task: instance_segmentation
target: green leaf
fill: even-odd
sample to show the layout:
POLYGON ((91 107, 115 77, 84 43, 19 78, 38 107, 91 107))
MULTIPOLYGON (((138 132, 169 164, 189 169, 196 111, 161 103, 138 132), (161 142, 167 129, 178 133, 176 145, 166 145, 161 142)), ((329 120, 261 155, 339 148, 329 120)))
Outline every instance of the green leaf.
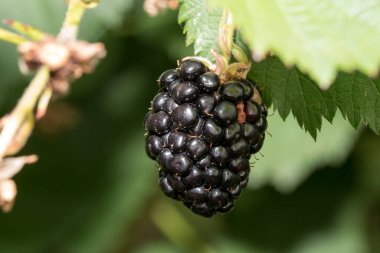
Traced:
POLYGON ((253 64, 249 77, 257 83, 262 93, 264 101, 268 106, 273 104, 275 111, 276 109, 284 120, 292 112, 301 127, 303 127, 316 139, 317 131, 321 128, 322 118, 323 116, 331 122, 335 114, 336 108, 339 108, 343 115, 349 120, 353 127, 358 128, 361 123, 368 125, 376 134, 380 134, 380 78, 372 79, 359 72, 351 74, 343 73, 339 73, 336 80, 328 91, 321 91, 314 82, 295 68, 286 68, 276 57, 270 57, 261 62, 253 64))
POLYGON ((274 109, 279 111, 280 116, 285 120, 291 111, 301 127, 311 134, 315 140, 317 134, 317 130, 320 130, 322 122, 322 116, 331 121, 333 118, 336 110, 335 105, 330 93, 321 91, 317 85, 307 77, 294 68, 288 69, 276 57, 271 57, 261 62, 253 64, 251 72, 249 74, 249 78, 253 79, 258 85, 262 93, 265 104, 270 105, 273 103, 274 109))
POLYGON ((241 29, 247 42, 255 54, 262 56, 268 52, 272 52, 280 57, 286 65, 296 64, 299 69, 307 73, 318 82, 320 86, 326 88, 333 82, 338 70, 349 71, 357 69, 366 74, 373 75, 378 71, 380 60, 380 49, 378 45, 380 40, 380 1, 360 0, 349 1, 339 0, 291 0, 284 1, 268 0, 264 1, 258 0, 212 0, 216 5, 226 7, 231 11, 237 24, 241 29))
POLYGON ((279 117, 278 113, 274 113, 272 116, 268 116, 268 131, 273 137, 267 136, 262 151, 265 157, 261 159, 258 154, 259 161, 251 160, 256 162, 252 172, 252 179, 250 182, 252 187, 259 187, 265 184, 271 184, 277 189, 284 192, 288 192, 294 189, 300 184, 315 170, 322 167, 331 165, 335 166, 344 161, 351 149, 355 141, 358 134, 339 113, 331 125, 324 119, 322 129, 316 143, 304 133, 298 129, 296 121, 290 117, 285 122, 279 117))
POLYGON ((380 134, 380 79, 373 80, 361 73, 357 72, 353 74, 340 73, 338 76, 336 81, 331 88, 332 92, 333 93, 338 107, 342 112, 344 116, 348 118, 352 125, 356 128, 363 122, 371 128, 376 134, 380 134))
POLYGON ((180 3, 181 3, 178 20, 179 24, 184 24, 184 33, 186 33, 186 45, 194 44, 194 55, 205 57, 211 61, 214 61, 211 51, 212 49, 218 52, 220 51, 219 46, 219 41, 218 37, 220 20, 223 12, 222 8, 211 7, 206 0, 181 0, 180 3))

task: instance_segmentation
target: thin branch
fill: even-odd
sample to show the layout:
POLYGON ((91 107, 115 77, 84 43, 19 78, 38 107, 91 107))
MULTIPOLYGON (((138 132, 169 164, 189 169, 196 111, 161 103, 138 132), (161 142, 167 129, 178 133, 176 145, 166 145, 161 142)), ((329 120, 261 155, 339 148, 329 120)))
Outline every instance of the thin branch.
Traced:
POLYGON ((40 41, 46 37, 46 34, 41 31, 38 29, 32 26, 15 20, 9 19, 5 19, 2 21, 10 27, 10 28, 19 33, 26 36, 31 39, 35 41, 40 41))
POLYGON ((0 40, 1 40, 16 44, 18 45, 27 41, 25 38, 19 35, 6 30, 0 28, 0 40))
MULTIPOLYGON (((37 161, 37 156, 19 157, 5 157, 16 154, 24 146, 31 135, 35 119, 40 119, 45 113, 52 95, 52 88, 48 85, 52 83, 50 72, 52 69, 46 62, 41 61, 41 65, 38 69, 36 74, 26 89, 15 107, 11 113, 0 119, 0 173, 6 174, 7 178, 0 179, 0 206, 6 212, 11 210, 17 193, 17 189, 14 181, 10 178, 21 170, 25 164, 32 163, 37 161)), ((69 0, 69 4, 65 19, 58 37, 58 42, 64 44, 76 41, 79 24, 86 8, 91 8, 97 6, 98 0, 69 0)), ((43 33, 29 26, 24 26, 24 24, 7 20, 6 23, 13 29, 24 34, 32 39, 39 41, 45 37, 43 33)), ((8 31, 0 29, 0 39, 23 46, 27 45, 32 46, 34 42, 29 41, 23 37, 8 31)), ((88 61, 94 56, 103 57, 101 47, 100 51, 95 51, 94 55, 90 55, 88 61)), ((59 51, 55 50, 54 52, 47 50, 50 57, 56 57, 59 51)), ((34 52, 31 47, 29 53, 34 52)))
POLYGON ((62 27, 58 36, 58 39, 63 42, 75 41, 79 29, 79 25, 82 18, 86 9, 96 7, 99 1, 97 0, 70 0, 69 2, 69 6, 66 13, 65 19, 63 23, 62 27))
POLYGON ((47 67, 44 66, 40 68, 14 109, 8 116, 6 116, 4 125, 2 130, 0 134, 0 162, 7 153, 9 147, 11 146, 12 142, 23 123, 32 112, 41 94, 44 90, 48 82, 49 78, 49 71, 47 67))

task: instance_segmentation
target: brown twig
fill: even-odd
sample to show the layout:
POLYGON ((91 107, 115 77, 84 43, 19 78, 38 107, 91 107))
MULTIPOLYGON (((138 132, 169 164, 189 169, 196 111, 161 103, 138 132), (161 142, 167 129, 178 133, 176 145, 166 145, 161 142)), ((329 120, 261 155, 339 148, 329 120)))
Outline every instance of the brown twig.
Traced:
MULTIPOLYGON (((44 114, 50 100, 49 91, 50 76, 51 69, 46 65, 41 65, 38 69, 34 77, 26 89, 12 112, 0 119, 0 175, 3 174, 9 175, 4 178, 0 177, 0 206, 5 211, 10 211, 14 201, 17 191, 14 181, 11 178, 21 170, 25 164, 33 163, 37 161, 37 156, 7 157, 7 156, 16 154, 25 144, 29 138, 33 128, 35 119, 40 119, 44 114), (37 106, 37 116, 34 112, 37 106)), ((98 0, 69 0, 67 13, 57 39, 61 43, 66 43, 76 41, 79 25, 84 13, 85 9, 97 6, 98 0)), ((20 44, 27 42, 27 40, 20 36, 4 30, 0 29, 0 38, 9 42, 20 44)))

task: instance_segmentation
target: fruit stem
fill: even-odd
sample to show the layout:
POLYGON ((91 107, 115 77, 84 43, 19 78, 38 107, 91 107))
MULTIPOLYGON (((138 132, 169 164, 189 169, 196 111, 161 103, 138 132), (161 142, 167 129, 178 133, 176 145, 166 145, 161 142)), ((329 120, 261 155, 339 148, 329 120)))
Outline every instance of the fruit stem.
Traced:
POLYGON ((219 35, 219 45, 221 50, 221 54, 219 54, 214 51, 212 51, 216 62, 215 73, 221 77, 222 83, 231 80, 246 78, 246 77, 251 65, 249 59, 245 53, 244 50, 234 43, 234 35, 235 27, 233 23, 233 18, 231 13, 225 8, 220 22, 219 35), (238 62, 231 63, 231 56, 234 56, 234 59, 238 62))
POLYGON ((69 4, 64 21, 62 27, 58 36, 58 39, 63 42, 67 42, 75 40, 77 36, 79 28, 79 25, 86 9, 96 7, 99 1, 97 0, 69 0, 69 4))
MULTIPOLYGON (((8 151, 11 146, 13 141, 15 138, 17 133, 21 128, 23 124, 28 118, 28 117, 33 111, 34 107, 47 84, 49 79, 49 72, 48 67, 42 66, 37 73, 25 91, 23 95, 16 106, 10 114, 10 115, 6 117, 4 125, 2 130, 0 134, 0 162, 8 152, 8 151)), ((23 137, 25 138, 29 138, 29 134, 23 137)))
POLYGON ((9 19, 5 19, 2 21, 12 29, 17 32, 28 37, 29 38, 34 41, 40 41, 47 36, 46 35, 46 34, 36 28, 18 21, 9 19))
POLYGON ((220 22, 219 35, 219 45, 221 49, 223 55, 227 61, 228 62, 230 61, 233 42, 234 28, 232 14, 226 9, 224 9, 222 17, 220 22))
MULTIPOLYGON (((48 88, 50 76, 50 71, 49 66, 41 65, 36 74, 24 92, 21 98, 11 113, 0 119, 0 173, 8 169, 6 161, 10 159, 15 159, 22 162, 22 157, 4 157, 17 153, 26 143, 29 138, 33 128, 35 119, 34 110, 37 106, 37 117, 43 116, 50 100, 50 94, 44 93, 48 88)), ((69 0, 69 4, 65 19, 62 26, 57 39, 63 43, 76 41, 79 24, 83 16, 85 9, 95 7, 99 1, 95 0, 69 0)), ((28 41, 23 37, 6 30, 0 29, 0 39, 20 45, 28 41)), ((14 24, 8 19, 8 23, 13 29, 18 30, 21 23, 14 24)), ((8 202, 0 202, 0 207, 4 207, 8 202)), ((33 36, 40 37, 41 33, 33 33, 33 36)), ((21 170, 25 163, 19 164, 19 170, 21 170)), ((0 188, 0 197, 4 192, 0 188)), ((5 182, 0 179, 0 183, 5 182)), ((29 36, 26 32, 25 35, 29 36)), ((22 33, 23 31, 18 31, 22 33)))

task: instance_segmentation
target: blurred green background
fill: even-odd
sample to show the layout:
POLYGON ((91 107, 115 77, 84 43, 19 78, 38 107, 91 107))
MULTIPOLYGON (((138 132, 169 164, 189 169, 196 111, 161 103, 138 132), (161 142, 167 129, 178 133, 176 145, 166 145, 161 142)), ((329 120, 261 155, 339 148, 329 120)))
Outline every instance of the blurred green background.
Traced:
MULTIPOLYGON (((203 252, 207 253, 228 252, 274 253, 278 252, 301 253, 380 253, 380 138, 365 129, 354 131, 342 117, 337 116, 332 125, 325 122, 316 144, 290 116, 285 123, 270 110, 268 135, 261 155, 251 159, 256 163, 252 170, 250 186, 243 194, 232 212, 209 219, 195 216, 178 202, 166 199, 157 187, 157 169, 145 154, 142 122, 151 100, 157 90, 156 79, 166 69, 175 67, 177 60, 192 53, 192 48, 186 48, 181 28, 176 24, 176 11, 168 11, 155 18, 150 18, 143 12, 141 0, 106 0, 99 7, 86 13, 80 33, 81 38, 105 42, 109 55, 98 67, 95 73, 84 77, 73 84, 70 95, 51 104, 48 115, 38 123, 33 135, 22 154, 39 154, 40 162, 28 167, 15 177, 19 191, 14 210, 8 214, 0 213, 0 253, 140 253, 203 252)), ((53 33, 59 29, 66 7, 64 1, 38 0, 0 0, 0 18, 16 19, 53 33)), ((13 107, 31 78, 19 75, 15 46, 0 42, 0 111, 2 116, 13 107)))

